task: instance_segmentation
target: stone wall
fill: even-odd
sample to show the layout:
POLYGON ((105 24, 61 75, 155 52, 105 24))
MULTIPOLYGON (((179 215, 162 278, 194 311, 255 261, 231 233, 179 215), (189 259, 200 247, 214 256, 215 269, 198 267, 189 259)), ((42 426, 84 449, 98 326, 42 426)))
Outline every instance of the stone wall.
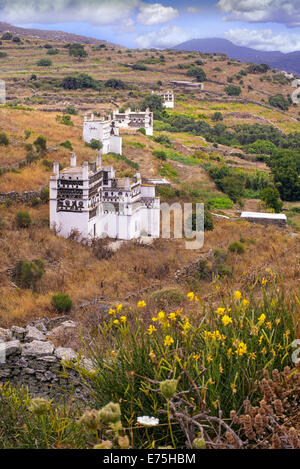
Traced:
POLYGON ((0 385, 8 381, 14 386, 18 387, 23 386, 27 387, 31 396, 53 398, 57 400, 67 393, 74 393, 75 397, 82 399, 88 397, 88 392, 82 383, 78 372, 72 368, 72 364, 79 362, 82 367, 89 371, 94 368, 91 360, 84 358, 79 358, 73 349, 54 345, 53 340, 69 329, 76 328, 77 324, 64 318, 44 319, 25 328, 14 326, 10 329, 0 328, 0 385))
POLYGON ((41 197, 40 196, 40 191, 29 191, 21 192, 11 191, 13 192, 3 193, 0 192, 0 203, 4 203, 8 200, 12 200, 10 201, 15 202, 25 203, 29 202, 33 199, 41 197))

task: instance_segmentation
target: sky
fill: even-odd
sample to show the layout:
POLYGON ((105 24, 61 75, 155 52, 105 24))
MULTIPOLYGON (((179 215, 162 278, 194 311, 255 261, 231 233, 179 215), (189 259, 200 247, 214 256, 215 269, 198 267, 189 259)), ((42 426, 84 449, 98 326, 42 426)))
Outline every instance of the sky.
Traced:
POLYGON ((261 50, 279 50, 285 53, 300 50, 300 0, 107 0, 0 0, 0 20, 19 26, 29 28, 60 30, 102 39, 131 48, 166 48, 194 38, 220 37, 228 39, 237 45, 246 46, 261 50))

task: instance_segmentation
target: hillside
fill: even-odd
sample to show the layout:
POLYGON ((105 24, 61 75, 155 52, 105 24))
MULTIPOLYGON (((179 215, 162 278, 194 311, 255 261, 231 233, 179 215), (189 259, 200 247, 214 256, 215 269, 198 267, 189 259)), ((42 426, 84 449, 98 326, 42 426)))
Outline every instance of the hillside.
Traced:
POLYGON ((189 51, 200 51, 206 53, 224 53, 230 58, 239 60, 243 62, 252 62, 256 64, 265 63, 267 64, 272 68, 286 71, 300 76, 300 52, 283 53, 279 51, 266 51, 258 50, 248 47, 239 46, 226 39, 218 38, 206 38, 204 39, 193 39, 177 45, 172 48, 176 50, 189 51))
MULTIPOLYGON (((12 36, 2 38, 0 46, 0 79, 6 81, 6 101, 0 108, 0 448, 94 449, 208 449, 299 448, 299 371, 292 355, 294 340, 299 337, 300 221, 300 107, 291 101, 291 79, 273 69, 231 59, 215 51, 211 53, 127 49, 102 41, 93 43, 67 36, 45 36, 15 30, 12 36), (204 245, 189 249, 185 233, 179 239, 171 222, 170 237, 136 239, 124 242, 114 239, 88 237, 83 240, 75 229, 68 238, 59 237, 60 227, 49 228, 49 179, 56 161, 62 170, 70 165, 70 152, 76 152, 78 164, 94 161, 98 151, 82 141, 84 115, 89 112, 104 116, 117 109, 149 107, 154 111, 154 136, 147 136, 143 130, 122 129, 123 155, 111 153, 102 156, 103 167, 113 165, 117 178, 133 178, 139 171, 147 187, 150 178, 167 178, 170 184, 155 188, 161 203, 174 204, 170 219, 179 223, 183 218, 181 210, 184 203, 205 203, 204 245), (241 211, 285 212, 287 226, 262 225, 240 220, 241 211), (174 89, 175 109, 165 109, 155 92, 174 89), (172 84, 173 80, 203 82, 204 88, 172 84), (69 45, 69 40, 82 42, 79 46, 69 45)), ((99 183, 97 171, 92 192, 99 183)), ((76 191, 82 181, 75 181, 76 191)))
POLYGON ((10 32, 15 35, 20 36, 32 38, 36 38, 45 40, 77 43, 88 44, 108 44, 107 41, 75 34, 62 31, 50 30, 45 30, 19 27, 0 21, 0 33, 10 32))

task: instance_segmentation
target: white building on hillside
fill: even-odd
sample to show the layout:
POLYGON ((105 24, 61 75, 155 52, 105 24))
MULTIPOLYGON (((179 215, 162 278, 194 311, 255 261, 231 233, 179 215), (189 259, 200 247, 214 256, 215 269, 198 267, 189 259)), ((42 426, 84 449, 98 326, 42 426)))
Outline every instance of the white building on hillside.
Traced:
POLYGON ((110 152, 122 154, 122 137, 119 136, 119 129, 115 127, 114 121, 112 121, 110 117, 106 117, 95 118, 94 114, 91 114, 90 117, 84 115, 83 132, 83 138, 84 142, 89 143, 93 140, 97 140, 101 141, 103 146, 102 151, 103 154, 106 154, 110 152))
POLYGON ((153 136, 153 114, 148 108, 145 112, 139 111, 132 111, 129 107, 123 114, 118 111, 113 111, 113 120, 116 127, 123 129, 128 129, 137 130, 141 128, 145 128, 146 135, 153 136))
POLYGON ((112 166, 102 166, 102 160, 99 152, 96 161, 89 166, 88 162, 84 162, 82 166, 77 166, 76 155, 71 153, 71 166, 59 171, 59 163, 54 163, 53 173, 50 177, 50 227, 55 228, 61 236, 68 237, 73 230, 77 230, 82 236, 95 238, 106 237, 128 240, 145 236, 156 238, 160 236, 160 199, 155 196, 155 186, 142 184, 139 172, 133 178, 117 179, 112 166))
POLYGON ((163 98, 163 106, 166 108, 174 108, 174 92, 171 90, 168 90, 160 92, 158 91, 152 91, 152 94, 157 94, 163 98))

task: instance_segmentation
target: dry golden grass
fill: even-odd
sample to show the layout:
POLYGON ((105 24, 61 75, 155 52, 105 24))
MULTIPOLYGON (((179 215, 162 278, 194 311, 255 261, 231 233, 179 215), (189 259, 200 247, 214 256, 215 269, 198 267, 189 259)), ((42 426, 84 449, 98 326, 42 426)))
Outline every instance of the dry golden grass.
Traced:
POLYGON ((230 254, 228 262, 233 269, 233 278, 219 279, 220 291, 215 290, 215 286, 207 280, 200 281, 199 292, 203 299, 212 301, 227 293, 229 286, 240 290, 255 284, 256 278, 266 275, 265 269, 269 269, 283 276, 285 284, 291 289, 299 285, 300 270, 299 263, 299 240, 290 236, 289 232, 283 232, 273 227, 268 228, 243 222, 215 221, 215 231, 205 233, 205 243, 202 249, 195 251, 185 249, 184 240, 158 240, 151 246, 140 246, 133 242, 127 243, 109 259, 98 260, 90 247, 81 245, 74 241, 58 238, 48 227, 48 206, 41 206, 37 208, 27 208, 33 219, 33 225, 30 229, 17 230, 14 221, 15 212, 23 207, 0 208, 0 217, 4 218, 7 227, 1 237, 0 264, 0 325, 23 323, 30 318, 54 314, 51 305, 51 296, 58 291, 69 293, 75 304, 74 316, 80 303, 93 299, 94 295, 104 297, 107 303, 121 302, 131 293, 135 298, 146 297, 145 289, 155 290, 171 286, 181 289, 187 294, 188 286, 184 284, 178 284, 173 277, 176 270, 197 260, 199 256, 207 255, 209 250, 217 247, 227 248, 230 243, 241 238, 252 241, 246 243, 246 252, 242 255, 230 254), (46 269, 44 275, 38 285, 37 293, 24 289, 17 288, 11 274, 18 260, 33 260, 39 258, 44 260, 46 269))

